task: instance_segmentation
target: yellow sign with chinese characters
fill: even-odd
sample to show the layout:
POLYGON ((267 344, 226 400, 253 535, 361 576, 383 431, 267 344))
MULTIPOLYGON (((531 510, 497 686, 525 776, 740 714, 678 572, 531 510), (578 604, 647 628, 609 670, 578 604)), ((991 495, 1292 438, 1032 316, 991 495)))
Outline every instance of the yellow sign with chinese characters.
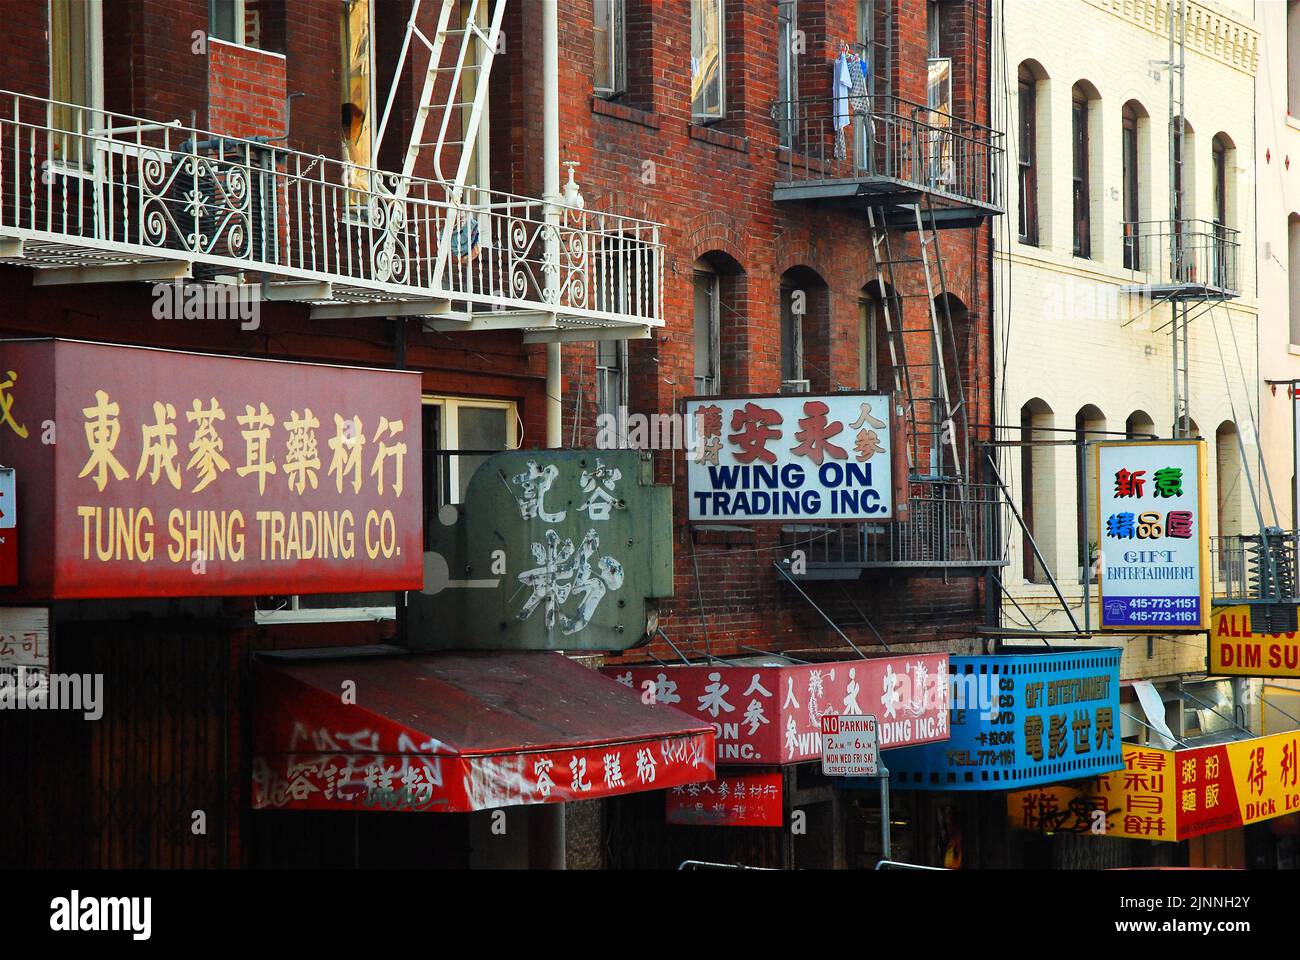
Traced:
POLYGON ((1151 840, 1177 841, 1300 812, 1300 731, 1293 731, 1229 743, 1174 751, 1124 744, 1125 769, 1083 781, 1009 793, 1008 813, 1012 827, 1051 833, 1085 833, 1151 840))

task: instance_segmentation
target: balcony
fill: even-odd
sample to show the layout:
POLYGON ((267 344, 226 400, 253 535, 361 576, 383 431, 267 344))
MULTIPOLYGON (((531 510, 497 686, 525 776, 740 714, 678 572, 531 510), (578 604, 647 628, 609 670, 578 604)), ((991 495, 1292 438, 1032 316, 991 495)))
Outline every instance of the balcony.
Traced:
POLYGON ((439 330, 522 329, 527 340, 635 337, 663 324, 663 251, 658 224, 570 206, 546 207, 541 200, 399 175, 287 149, 268 138, 235 139, 173 123, 156 122, 0 91, 0 263, 34 268, 38 285, 121 280, 216 280, 256 285, 264 298, 311 303, 314 317, 420 315, 439 330))
POLYGON ((1145 274, 1145 282, 1124 286, 1124 292, 1143 295, 1157 301, 1211 300, 1220 301, 1239 297, 1239 231, 1211 221, 1191 220, 1187 221, 1130 221, 1124 223, 1124 266, 1136 274, 1145 274))
POLYGON ((937 225, 968 226, 1003 212, 1000 172, 1004 136, 1001 132, 894 96, 873 96, 870 114, 851 113, 848 126, 836 126, 836 98, 828 97, 776 102, 772 112, 778 126, 784 159, 774 191, 774 199, 834 204, 853 208, 884 207, 889 218, 905 224, 900 212, 889 212, 898 205, 914 203, 926 196, 934 199, 937 225))
POLYGON ((865 568, 979 568, 1007 564, 1001 541, 1007 518, 1005 501, 997 485, 947 480, 914 479, 909 482, 910 490, 906 513, 900 510, 898 521, 791 525, 782 528, 782 541, 785 552, 798 548, 806 553, 807 571, 802 580, 856 579, 865 568))

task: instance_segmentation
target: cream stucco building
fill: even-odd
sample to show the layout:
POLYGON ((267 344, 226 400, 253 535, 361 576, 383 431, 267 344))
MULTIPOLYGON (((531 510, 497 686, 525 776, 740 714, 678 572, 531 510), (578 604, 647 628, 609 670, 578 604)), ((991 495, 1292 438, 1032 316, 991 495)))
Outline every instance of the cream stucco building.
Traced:
MULTIPOLYGON (((1242 470, 1258 460, 1260 294, 1255 273, 1276 279, 1256 258, 1256 140, 1254 104, 1262 31, 1254 0, 1202 0, 1187 3, 1183 148, 1171 159, 1170 0, 1004 0, 1005 50, 995 52, 994 101, 1003 107, 1008 139, 1008 214, 996 240, 995 283, 1000 439, 1034 443, 1001 448, 1001 466, 1044 561, 1036 560, 1019 525, 1008 530, 1010 564, 1004 574, 1003 626, 1055 631, 1072 628, 1047 575, 1049 567, 1080 627, 1085 625, 1084 579, 1097 537, 1095 493, 1080 492, 1078 439, 1119 439, 1127 435, 1173 436, 1175 412, 1172 306, 1138 287, 1167 292, 1172 286, 1209 291, 1209 300, 1190 302, 1187 414, 1190 434, 1208 441, 1208 528, 1216 538, 1258 531, 1251 481, 1265 500, 1258 470, 1242 470), (1183 222, 1190 247, 1183 267, 1170 268, 1171 224, 1183 222), (1183 181, 1181 207, 1173 210, 1170 178, 1183 181)), ((1102 638, 1125 647, 1124 679, 1189 677, 1205 673, 1205 638, 1185 635, 1102 638)), ((1290 469, 1272 476, 1274 496, 1289 482, 1290 469)), ((1289 344, 1279 340, 1267 350, 1286 356, 1289 344)), ((1285 250, 1286 224, 1272 248, 1285 250)))

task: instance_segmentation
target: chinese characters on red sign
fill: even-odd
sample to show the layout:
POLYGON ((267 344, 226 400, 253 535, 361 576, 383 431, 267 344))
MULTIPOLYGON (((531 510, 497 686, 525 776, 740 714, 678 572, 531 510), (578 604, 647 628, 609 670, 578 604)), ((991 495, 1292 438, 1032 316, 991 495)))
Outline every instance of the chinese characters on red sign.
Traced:
POLYGON ((686 414, 692 440, 688 463, 688 491, 691 519, 890 519, 894 514, 894 448, 890 427, 890 402, 887 395, 839 394, 835 395, 696 400, 686 401, 686 414))
POLYGON ((3 400, 0 446, 4 459, 17 464, 23 515, 33 532, 19 548, 20 596, 45 598, 267 594, 418 588, 421 583, 420 379, 407 373, 218 357, 63 341, 0 344, 0 367, 12 371, 3 400))

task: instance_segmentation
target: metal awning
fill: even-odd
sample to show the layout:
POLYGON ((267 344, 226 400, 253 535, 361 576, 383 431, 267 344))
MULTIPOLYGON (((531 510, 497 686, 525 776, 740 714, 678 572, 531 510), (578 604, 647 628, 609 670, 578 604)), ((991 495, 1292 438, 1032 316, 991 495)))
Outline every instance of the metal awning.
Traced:
POLYGON ((671 707, 646 705, 624 686, 558 653, 473 652, 414 655, 392 647, 357 651, 304 651, 261 656, 255 664, 253 807, 259 809, 467 812, 511 805, 595 799, 709 780, 715 776, 714 728, 671 707))

